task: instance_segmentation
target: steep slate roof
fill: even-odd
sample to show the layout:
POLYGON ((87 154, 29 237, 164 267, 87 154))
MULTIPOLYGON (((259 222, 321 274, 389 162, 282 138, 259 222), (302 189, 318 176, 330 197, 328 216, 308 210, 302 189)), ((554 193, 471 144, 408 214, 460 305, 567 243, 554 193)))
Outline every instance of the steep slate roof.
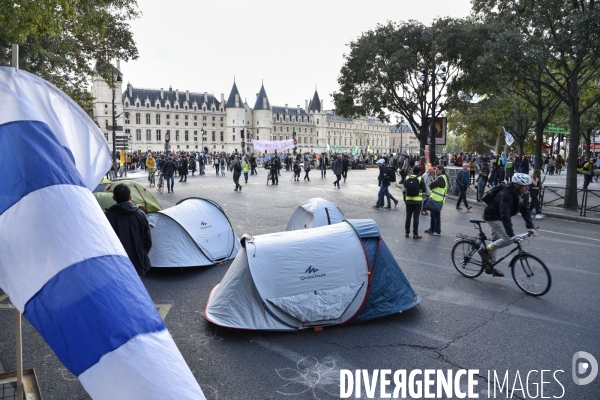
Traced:
POLYGON ((352 119, 340 116, 330 113, 326 113, 326 119, 327 121, 346 122, 353 122, 353 120, 352 119))
POLYGON ((315 89, 315 94, 314 92, 313 98, 310 102, 308 108, 309 111, 314 111, 318 112, 321 111, 321 102, 318 95, 317 91, 315 89))
MULTIPOLYGON (((146 98, 149 99, 151 107, 155 107, 156 101, 157 99, 160 103, 161 107, 165 107, 168 100, 171 106, 174 106, 176 99, 176 91, 170 90, 164 90, 164 99, 160 99, 160 90, 154 89, 139 89, 132 86, 132 96, 128 97, 128 89, 126 88, 122 95, 122 99, 123 103, 129 97, 130 105, 135 105, 135 100, 139 97, 141 107, 145 107, 146 98)), ((201 108, 204 103, 204 95, 201 93, 189 93, 189 97, 188 106, 193 107, 194 100, 197 104, 198 108, 201 108)), ((214 102, 217 111, 220 107, 220 102, 211 94, 207 94, 207 109, 210 109, 214 102)), ((182 107, 186 100, 185 91, 179 91, 179 105, 182 107)))
POLYGON ((244 102, 243 102, 241 97, 239 94, 235 81, 234 82, 230 95, 226 104, 227 109, 228 108, 235 108, 235 96, 237 93, 238 97, 238 108, 244 108, 244 102))
POLYGON ((396 131, 397 133, 404 132, 411 132, 410 127, 406 124, 404 124, 400 127, 398 127, 394 125, 390 125, 390 131, 395 133, 396 131))
MULTIPOLYGON (((297 114, 301 117, 303 117, 307 116, 307 115, 306 111, 302 108, 300 108, 300 113, 298 114, 298 109, 296 108, 292 108, 288 107, 288 115, 292 116, 293 115, 297 115, 297 114)), ((287 108, 280 106, 273 106, 272 109, 274 115, 279 114, 282 116, 286 116, 285 109, 287 108)))
POLYGON ((254 110, 271 110, 271 108, 266 92, 264 88, 264 85, 261 85, 261 88, 255 103, 254 110), (263 98, 266 99, 266 108, 263 107, 263 98))

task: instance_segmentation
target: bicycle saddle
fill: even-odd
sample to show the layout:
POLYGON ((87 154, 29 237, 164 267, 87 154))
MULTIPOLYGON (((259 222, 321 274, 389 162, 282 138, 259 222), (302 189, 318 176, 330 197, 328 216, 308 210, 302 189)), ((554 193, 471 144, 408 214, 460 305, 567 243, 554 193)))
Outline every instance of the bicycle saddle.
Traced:
POLYGON ((487 221, 479 219, 474 218, 470 218, 469 221, 471 223, 483 223, 487 221))

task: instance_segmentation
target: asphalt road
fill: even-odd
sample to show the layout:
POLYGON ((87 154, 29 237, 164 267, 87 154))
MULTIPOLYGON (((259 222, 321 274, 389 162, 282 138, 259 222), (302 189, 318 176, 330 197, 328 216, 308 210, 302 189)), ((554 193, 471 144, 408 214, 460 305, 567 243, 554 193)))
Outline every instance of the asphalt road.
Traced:
MULTIPOLYGON (((457 211, 451 201, 442 210, 442 237, 404 238, 404 206, 402 202, 392 210, 374 210, 377 189, 376 170, 352 171, 340 190, 334 188, 332 173, 322 180, 318 171, 311 171, 311 181, 291 182, 291 173, 283 171, 278 186, 265 186, 266 172, 261 169, 240 192, 235 192, 230 173, 218 178, 210 168, 206 177, 189 176, 187 184, 176 182, 174 194, 156 194, 157 198, 166 209, 185 197, 197 196, 215 200, 223 207, 238 236, 246 232, 257 235, 284 230, 290 216, 300 203, 312 197, 322 197, 335 203, 348 218, 372 218, 377 222, 383 237, 414 289, 424 299, 419 306, 405 313, 347 327, 289 333, 242 331, 218 328, 207 322, 203 314, 209 292, 223 277, 229 264, 203 268, 153 270, 142 279, 154 302, 166 314, 165 323, 208 399, 339 399, 339 369, 367 369, 372 376, 375 369, 407 370, 422 369, 478 369, 478 397, 488 398, 488 370, 504 379, 507 370, 508 386, 516 388, 513 398, 532 398, 545 381, 543 396, 570 399, 600 399, 600 376, 586 386, 575 385, 572 378, 572 357, 576 351, 587 351, 600 360, 600 249, 600 237, 597 225, 548 218, 538 221, 540 236, 530 239, 528 249, 545 261, 552 274, 553 283, 550 292, 539 299, 523 294, 509 276, 506 262, 501 268, 508 277, 495 279, 485 274, 473 280, 460 276, 452 265, 450 254, 457 233, 475 234, 467 218, 481 216, 482 208, 475 207, 470 211, 457 211), (550 370, 541 379, 541 370, 550 370)), ((66 370, 32 327, 24 320, 24 366, 35 368, 44 399, 84 399, 88 397, 76 378, 66 370)), ((14 313, 7 305, 10 299, 2 299, 0 311, 0 362, 7 371, 15 370, 14 347, 14 313)), ((523 221, 514 217, 516 232, 524 231, 523 221)), ((429 217, 421 217, 421 231, 428 228, 429 217)), ((394 187, 391 193, 401 200, 401 191, 394 187)), ((506 398, 506 386, 502 395, 497 392, 495 398, 506 398)), ((381 396, 378 387, 374 398, 381 396)), ((139 173, 137 180, 146 181, 139 173)))

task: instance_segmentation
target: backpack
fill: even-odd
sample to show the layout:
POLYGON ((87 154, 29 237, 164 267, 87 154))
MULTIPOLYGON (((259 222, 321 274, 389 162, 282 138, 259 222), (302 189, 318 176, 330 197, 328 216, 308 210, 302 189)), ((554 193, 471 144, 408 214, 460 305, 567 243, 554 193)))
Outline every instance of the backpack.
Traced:
POLYGON ((234 168, 234 172, 239 173, 242 171, 241 163, 239 161, 235 163, 234 162, 233 170, 234 168))
POLYGON ((395 169, 393 168, 388 168, 388 174, 390 183, 391 182, 396 182, 396 176, 395 169))
POLYGON ((481 199, 485 204, 490 205, 492 204, 496 196, 505 186, 503 185, 497 185, 483 195, 481 199))
POLYGON ((220 165, 225 165, 225 160, 226 159, 222 158, 220 160, 220 165))
POLYGON ((419 180, 417 176, 413 176, 413 177, 408 178, 405 183, 404 187, 406 190, 406 196, 409 197, 414 197, 419 196, 420 192, 420 184, 419 180))

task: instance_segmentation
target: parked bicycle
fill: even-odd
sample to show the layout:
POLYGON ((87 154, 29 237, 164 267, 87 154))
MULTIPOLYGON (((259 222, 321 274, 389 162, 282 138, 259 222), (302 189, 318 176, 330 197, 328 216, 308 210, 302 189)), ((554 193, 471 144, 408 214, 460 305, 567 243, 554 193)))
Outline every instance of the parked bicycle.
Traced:
POLYGON ((162 194, 164 190, 164 183, 165 175, 162 173, 160 173, 157 187, 158 192, 162 194))
MULTIPOLYGON (((518 252, 511 260, 509 264, 514 281, 521 290, 530 295, 535 296, 541 296, 547 293, 551 286, 551 276, 549 271, 543 261, 523 249, 523 242, 534 234, 530 232, 515 236, 515 247, 507 254, 497 260, 493 260, 492 268, 497 265, 512 254, 518 252)), ((476 225, 480 233, 475 237, 458 234, 456 243, 452 250, 452 259, 455 269, 464 276, 470 278, 476 278, 484 271, 485 265, 478 255, 478 249, 482 246, 486 246, 487 238, 481 227, 482 220, 472 218, 468 221, 476 225)))

